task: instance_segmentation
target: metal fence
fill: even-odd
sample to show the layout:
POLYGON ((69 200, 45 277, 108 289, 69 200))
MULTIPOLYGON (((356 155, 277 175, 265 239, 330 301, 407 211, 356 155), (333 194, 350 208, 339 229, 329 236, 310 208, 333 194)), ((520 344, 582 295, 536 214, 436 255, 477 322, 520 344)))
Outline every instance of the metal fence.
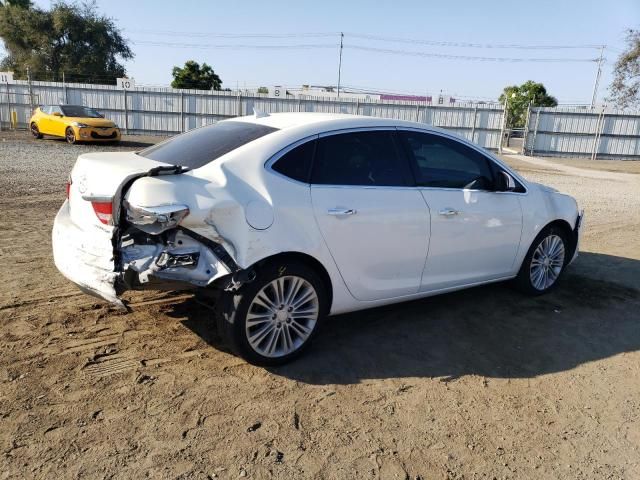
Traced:
POLYGON ((122 90, 114 86, 87 84, 66 84, 57 82, 17 81, 11 84, 0 84, 0 128, 10 128, 12 115, 16 117, 16 128, 26 128, 34 106, 50 104, 79 104, 95 108, 117 123, 126 133, 170 135, 178 133, 225 118, 252 114, 254 109, 267 113, 284 112, 320 112, 357 114, 414 121, 447 129, 472 141, 485 148, 499 149, 504 124, 504 112, 502 106, 491 104, 476 104, 430 105, 423 102, 393 101, 364 101, 355 99, 299 98, 278 99, 260 95, 247 96, 234 92, 216 92, 196 90, 181 90, 169 88, 139 87, 132 90, 122 90))
POLYGON ((593 159, 640 159, 640 112, 633 113, 601 108, 595 109, 554 107, 556 108, 536 108, 530 110, 525 131, 524 153, 528 155, 570 157, 587 157, 593 159))

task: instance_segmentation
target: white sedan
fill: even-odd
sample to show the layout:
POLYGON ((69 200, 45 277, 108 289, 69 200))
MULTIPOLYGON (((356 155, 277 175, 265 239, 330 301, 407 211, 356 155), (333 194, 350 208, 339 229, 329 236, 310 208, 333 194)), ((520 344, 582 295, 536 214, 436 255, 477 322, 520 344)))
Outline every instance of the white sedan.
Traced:
POLYGON ((521 291, 539 295, 555 287, 566 266, 577 256, 582 215, 573 198, 524 179, 489 152, 450 133, 418 123, 359 116, 307 113, 284 113, 236 118, 192 130, 136 153, 86 153, 78 158, 69 179, 68 197, 56 217, 53 230, 53 253, 58 270, 85 291, 122 307, 120 295, 124 290, 194 288, 216 298, 219 332, 239 354, 251 362, 266 365, 282 364, 296 356, 308 345, 326 316, 425 297, 483 284, 513 279, 521 291))

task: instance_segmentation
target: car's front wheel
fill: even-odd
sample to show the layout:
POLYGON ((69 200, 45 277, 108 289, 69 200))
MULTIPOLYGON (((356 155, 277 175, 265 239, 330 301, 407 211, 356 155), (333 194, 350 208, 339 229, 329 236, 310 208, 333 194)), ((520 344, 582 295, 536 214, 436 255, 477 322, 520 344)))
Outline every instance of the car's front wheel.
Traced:
POLYGON ((246 284, 237 292, 226 292, 222 299, 221 314, 218 324, 221 335, 230 345, 234 351, 250 362, 259 365, 278 365, 288 362, 299 355, 307 348, 327 314, 328 306, 328 297, 324 283, 314 270, 301 263, 284 261, 271 263, 259 269, 254 281, 246 284))
POLYGON ((539 295, 547 292, 556 286, 563 273, 569 257, 569 242, 565 231, 555 226, 551 226, 544 229, 536 238, 532 244, 526 256, 516 279, 516 286, 525 293, 539 295))
POLYGON ((65 137, 66 141, 70 144, 75 144, 76 142, 76 137, 74 132, 72 128, 67 128, 65 133, 65 137))

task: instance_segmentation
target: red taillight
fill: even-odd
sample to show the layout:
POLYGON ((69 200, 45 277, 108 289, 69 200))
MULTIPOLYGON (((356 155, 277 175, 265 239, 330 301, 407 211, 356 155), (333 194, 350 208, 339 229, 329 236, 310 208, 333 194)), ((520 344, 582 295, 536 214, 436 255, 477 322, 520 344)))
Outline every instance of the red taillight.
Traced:
POLYGON ((101 223, 106 225, 111 223, 112 217, 112 202, 100 202, 92 201, 91 203, 94 211, 101 223))
POLYGON ((68 201, 70 197, 70 193, 72 182, 71 177, 69 177, 66 183, 66 195, 68 201))

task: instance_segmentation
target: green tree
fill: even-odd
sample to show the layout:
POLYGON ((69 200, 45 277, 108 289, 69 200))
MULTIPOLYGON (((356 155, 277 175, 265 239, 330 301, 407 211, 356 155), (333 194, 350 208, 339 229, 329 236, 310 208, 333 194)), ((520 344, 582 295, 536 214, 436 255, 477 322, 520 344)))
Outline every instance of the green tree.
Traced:
POLYGON ((0 68, 13 71, 17 78, 25 78, 27 68, 31 69, 35 78, 59 80, 64 72, 68 80, 89 83, 115 83, 115 78, 125 76, 125 68, 119 61, 133 58, 133 53, 113 20, 100 14, 93 3, 71 3, 57 2, 49 11, 38 8, 24 8, 21 1, 7 1, 0 11, 0 35, 8 54, 0 63, 0 68))
POLYGON ((182 68, 175 66, 172 71, 173 80, 171 85, 174 88, 209 90, 221 90, 223 82, 210 66, 205 63, 201 66, 196 62, 189 59, 182 68))
POLYGON ((31 0, 3 0, 5 1, 0 1, 0 7, 7 6, 14 6, 26 9, 31 8, 33 4, 31 0))
POLYGON ((518 87, 514 85, 505 87, 499 99, 503 104, 506 100, 507 106, 507 128, 523 128, 526 122, 526 114, 528 106, 557 106, 557 99, 548 94, 546 89, 543 84, 529 80, 518 87))
POLYGON ((258 88, 257 93, 260 94, 268 94, 269 92, 268 88, 263 86, 262 86, 258 88))
POLYGON ((627 48, 619 57, 614 67, 614 78, 612 83, 609 88, 610 94, 609 100, 615 103, 619 108, 640 107, 640 30, 636 30, 628 29, 626 38, 627 44, 627 48))

